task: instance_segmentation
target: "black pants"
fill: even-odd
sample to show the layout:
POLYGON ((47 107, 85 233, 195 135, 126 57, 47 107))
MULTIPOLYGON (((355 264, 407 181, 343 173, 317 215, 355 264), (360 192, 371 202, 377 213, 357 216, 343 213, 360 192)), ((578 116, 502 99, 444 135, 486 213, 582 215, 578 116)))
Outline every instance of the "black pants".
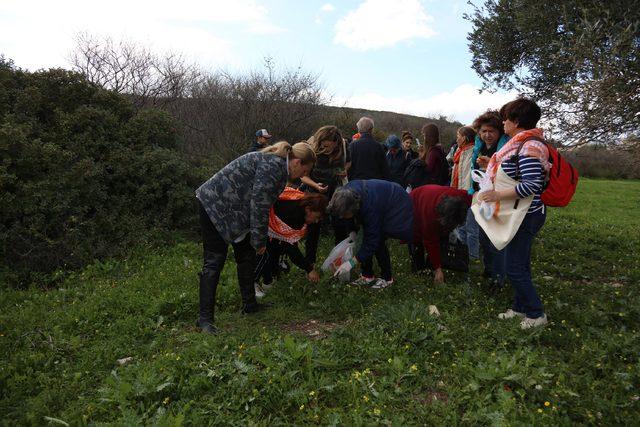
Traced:
POLYGON ((271 238, 267 244, 267 248, 264 254, 258 257, 254 275, 254 281, 259 282, 261 278, 265 285, 271 284, 275 278, 279 277, 280 269, 280 264, 279 266, 280 257, 286 252, 283 252, 281 242, 271 238))
MULTIPOLYGON (((200 274, 200 319, 206 321, 213 321, 216 293, 219 280, 227 256, 228 244, 220 235, 205 210, 200 203, 199 209, 204 253, 202 270, 200 274)), ((244 309, 256 304, 253 276, 256 260, 256 254, 254 249, 250 244, 250 238, 248 234, 241 242, 232 244, 237 265, 237 276, 244 309)))
MULTIPOLYGON (((389 252, 386 244, 386 240, 383 239, 377 249, 375 253, 375 257, 381 270, 381 277, 385 280, 392 280, 391 261, 389 252)), ((368 260, 362 262, 362 275, 368 277, 374 277, 373 268, 373 257, 368 260)))
POLYGON ((334 241, 336 245, 348 237, 351 231, 356 231, 357 228, 353 219, 343 219, 336 216, 331 216, 331 223, 333 228, 334 234, 334 241))
POLYGON ((412 267, 412 272, 418 272, 423 270, 427 268, 427 265, 425 257, 425 251, 424 247, 422 243, 415 244, 409 244, 408 248, 411 259, 412 267))

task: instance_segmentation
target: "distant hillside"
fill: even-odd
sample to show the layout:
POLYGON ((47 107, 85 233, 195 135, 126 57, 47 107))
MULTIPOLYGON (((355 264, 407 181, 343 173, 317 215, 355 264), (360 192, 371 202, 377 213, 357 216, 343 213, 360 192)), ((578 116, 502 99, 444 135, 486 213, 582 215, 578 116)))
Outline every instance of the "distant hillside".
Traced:
POLYGON ((421 139, 420 130, 425 123, 434 123, 439 127, 440 131, 441 143, 448 149, 455 139, 456 131, 462 124, 456 121, 452 122, 443 117, 437 118, 429 118, 387 111, 379 111, 356 108, 323 106, 323 116, 341 129, 349 136, 356 132, 355 124, 360 117, 364 116, 368 116, 374 119, 377 131, 375 136, 379 139, 384 139, 389 134, 396 133, 399 137, 403 130, 409 130, 417 137, 421 139))

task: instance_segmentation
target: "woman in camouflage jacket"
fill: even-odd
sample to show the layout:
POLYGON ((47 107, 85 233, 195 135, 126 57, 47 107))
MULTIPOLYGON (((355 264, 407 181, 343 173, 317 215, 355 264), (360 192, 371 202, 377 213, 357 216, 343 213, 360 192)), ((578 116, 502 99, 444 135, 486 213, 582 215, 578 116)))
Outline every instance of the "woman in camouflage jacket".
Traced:
POLYGON ((244 313, 251 313, 261 310, 264 306, 256 302, 253 278, 255 268, 256 254, 263 254, 266 248, 269 210, 284 188, 288 179, 296 179, 308 174, 314 165, 316 157, 310 146, 305 143, 298 143, 292 146, 283 141, 258 152, 248 153, 231 162, 203 184, 196 191, 196 196, 199 200, 200 220, 203 237, 204 255, 203 269, 200 274, 199 296, 200 308, 197 324, 204 332, 215 333, 216 329, 213 324, 216 291, 222 269, 226 260, 228 244, 233 246, 244 313))

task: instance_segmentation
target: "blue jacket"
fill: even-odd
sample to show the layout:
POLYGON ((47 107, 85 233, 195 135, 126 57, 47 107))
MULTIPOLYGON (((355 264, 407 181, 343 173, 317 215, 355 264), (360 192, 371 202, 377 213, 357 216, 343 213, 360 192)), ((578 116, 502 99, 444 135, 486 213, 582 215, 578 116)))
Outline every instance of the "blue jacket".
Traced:
MULTIPOLYGON (((471 168, 472 170, 476 169, 475 165, 480 153, 480 151, 484 143, 477 134, 475 140, 471 162, 471 168)), ((497 147, 496 152, 498 151, 509 141, 510 137, 504 133, 500 138, 497 143, 497 147)), ((474 194, 475 191, 472 184, 468 191, 468 194, 474 194)))
POLYGON ((388 151, 385 158, 387 165, 389 176, 390 181, 395 182, 402 186, 403 182, 403 176, 409 162, 408 161, 404 152, 400 149, 395 155, 388 151))
POLYGON ((358 221, 362 224, 364 231, 364 238, 356 257, 361 262, 368 260, 372 257, 384 238, 393 238, 411 242, 413 235, 413 206, 408 194, 399 184, 383 180, 374 179, 370 180, 360 180, 350 181, 345 187, 358 193, 361 199, 361 205, 357 217, 358 221))

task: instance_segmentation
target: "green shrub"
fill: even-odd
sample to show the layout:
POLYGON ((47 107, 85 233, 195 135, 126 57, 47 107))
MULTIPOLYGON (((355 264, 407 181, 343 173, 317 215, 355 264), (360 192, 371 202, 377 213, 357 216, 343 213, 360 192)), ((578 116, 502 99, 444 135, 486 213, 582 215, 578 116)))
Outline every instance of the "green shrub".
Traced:
POLYGON ((125 96, 106 91, 87 82, 79 75, 62 69, 30 73, 15 69, 10 62, 0 60, 0 200, 0 276, 12 285, 50 281, 59 276, 53 272, 77 268, 96 258, 113 255, 162 231, 191 227, 195 218, 193 190, 203 179, 187 162, 179 152, 178 126, 168 113, 154 110, 135 110, 125 96))

